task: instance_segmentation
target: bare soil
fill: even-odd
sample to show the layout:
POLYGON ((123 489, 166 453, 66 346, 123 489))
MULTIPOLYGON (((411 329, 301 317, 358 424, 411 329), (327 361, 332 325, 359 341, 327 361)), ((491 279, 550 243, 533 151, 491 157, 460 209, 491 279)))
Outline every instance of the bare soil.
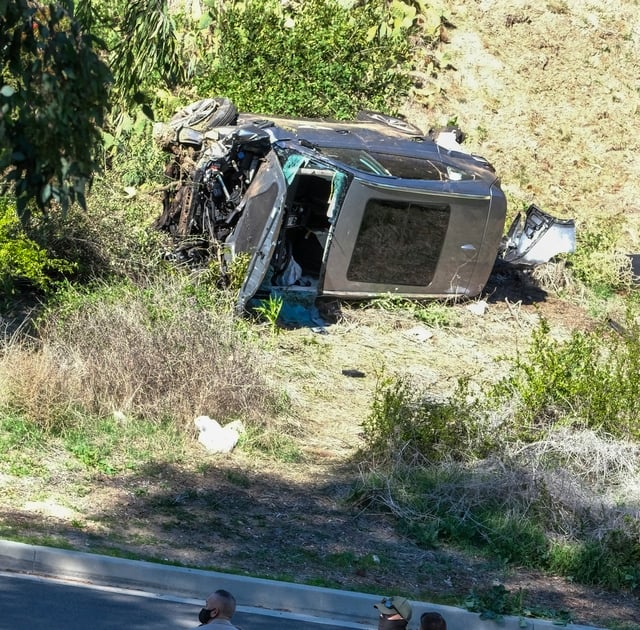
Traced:
MULTIPOLYGON (((382 370, 412 374, 441 394, 452 390, 460 376, 467 376, 478 387, 509 369, 499 359, 525 347, 533 328, 544 315, 558 336, 593 323, 580 301, 564 301, 528 283, 524 277, 494 277, 482 298, 487 304, 483 314, 475 314, 466 303, 449 305, 459 326, 433 329, 426 340, 415 334, 417 322, 405 314, 373 309, 343 309, 341 319, 322 335, 303 328, 282 332, 271 350, 275 378, 290 396, 290 429, 298 432, 302 456, 296 461, 265 457, 237 449, 229 456, 209 456, 194 439, 180 462, 151 464, 138 474, 93 476, 61 464, 63 455, 49 452, 41 465, 57 472, 45 483, 26 477, 1 478, 0 520, 4 534, 27 534, 95 552, 108 551, 202 567, 380 593, 400 592, 425 601, 460 602, 470 591, 501 582, 514 593, 522 588, 527 606, 553 615, 567 610, 574 622, 599 626, 640 628, 639 593, 612 593, 518 568, 503 568, 483 559, 449 549, 423 550, 400 535, 390 514, 358 510, 348 499, 358 473, 361 421, 368 413, 377 374, 382 370), (349 369, 364 373, 362 377, 349 376, 349 369)), ((640 235, 640 135, 635 132, 639 101, 640 30, 637 3, 630 1, 549 0, 536 3, 521 0, 441 1, 443 13, 451 23, 439 53, 442 71, 430 80, 440 88, 436 96, 418 97, 407 103, 404 114, 425 129, 455 120, 468 135, 467 148, 490 159, 500 174, 514 212, 533 202, 557 216, 577 218, 579 230, 598 217, 616 217, 621 226, 621 242, 628 251, 638 251, 640 235)))

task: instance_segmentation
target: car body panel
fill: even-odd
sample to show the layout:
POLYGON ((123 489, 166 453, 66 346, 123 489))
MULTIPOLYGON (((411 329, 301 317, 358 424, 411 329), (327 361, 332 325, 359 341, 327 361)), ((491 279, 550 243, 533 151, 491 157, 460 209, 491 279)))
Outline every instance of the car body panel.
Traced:
POLYGON ((502 259, 514 265, 529 266, 541 264, 562 253, 572 253, 575 249, 576 244, 575 223, 572 219, 560 220, 546 213, 534 205, 530 205, 524 216, 520 212, 512 223, 504 239, 502 249, 502 259))
POLYGON ((276 156, 271 151, 265 158, 265 162, 247 190, 241 216, 234 231, 226 241, 227 249, 231 261, 242 252, 251 255, 244 282, 239 292, 238 303, 241 308, 254 295, 264 280, 272 258, 283 217, 283 208, 287 190, 284 175, 276 156))
MULTIPOLYGON (((393 293, 416 297, 466 294, 477 264, 490 214, 490 194, 448 194, 441 182, 434 182, 432 190, 414 190, 387 185, 374 184, 356 179, 351 185, 338 218, 328 253, 322 294, 339 296, 372 296, 382 293, 393 293)), ((496 244, 502 237, 499 227, 496 244)))

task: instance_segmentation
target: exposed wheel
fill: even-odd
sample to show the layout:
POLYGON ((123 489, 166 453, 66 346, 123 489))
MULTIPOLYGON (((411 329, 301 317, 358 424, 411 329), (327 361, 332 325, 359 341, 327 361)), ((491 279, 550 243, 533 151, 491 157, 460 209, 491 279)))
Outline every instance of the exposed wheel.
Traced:
POLYGON ((402 133, 413 136, 424 136, 424 132, 419 128, 408 121, 379 112, 363 110, 357 113, 356 119, 360 121, 377 122, 393 128, 402 133))
POLYGON ((221 97, 208 98, 197 101, 181 109, 170 119, 169 124, 172 128, 178 130, 184 127, 203 132, 218 126, 232 125, 236 123, 238 115, 238 111, 234 104, 227 98, 221 97))

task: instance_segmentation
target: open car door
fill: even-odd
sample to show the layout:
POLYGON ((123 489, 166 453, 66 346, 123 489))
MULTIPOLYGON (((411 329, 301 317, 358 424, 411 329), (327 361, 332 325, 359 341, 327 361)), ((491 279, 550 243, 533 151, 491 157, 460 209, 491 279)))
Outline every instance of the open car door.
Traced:
POLYGON ((264 280, 272 258, 283 219, 287 188, 285 177, 275 152, 271 151, 265 156, 265 161, 247 190, 242 202, 241 215, 232 235, 225 241, 232 260, 240 254, 245 253, 251 256, 244 282, 239 293, 237 307, 239 311, 244 310, 248 302, 254 295, 264 280))

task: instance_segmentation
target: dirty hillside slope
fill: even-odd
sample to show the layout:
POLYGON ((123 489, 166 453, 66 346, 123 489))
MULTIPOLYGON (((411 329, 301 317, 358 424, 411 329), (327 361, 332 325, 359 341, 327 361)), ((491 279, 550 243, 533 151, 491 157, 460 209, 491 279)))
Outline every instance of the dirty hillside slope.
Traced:
MULTIPOLYGON (((441 124, 452 118, 468 133, 468 149, 486 156, 496 167, 515 213, 521 206, 534 202, 557 216, 577 218, 582 228, 598 217, 614 218, 622 223, 621 237, 628 252, 640 248, 640 208, 637 183, 640 175, 640 141, 633 131, 640 103, 639 92, 640 20, 636 3, 619 0, 603 3, 580 0, 553 0, 536 4, 525 0, 484 0, 480 2, 445 2, 443 10, 455 28, 449 29, 442 51, 444 60, 456 70, 446 70, 438 79, 443 92, 425 112, 441 124)), ((406 113, 420 115, 420 109, 413 104, 406 113)))

